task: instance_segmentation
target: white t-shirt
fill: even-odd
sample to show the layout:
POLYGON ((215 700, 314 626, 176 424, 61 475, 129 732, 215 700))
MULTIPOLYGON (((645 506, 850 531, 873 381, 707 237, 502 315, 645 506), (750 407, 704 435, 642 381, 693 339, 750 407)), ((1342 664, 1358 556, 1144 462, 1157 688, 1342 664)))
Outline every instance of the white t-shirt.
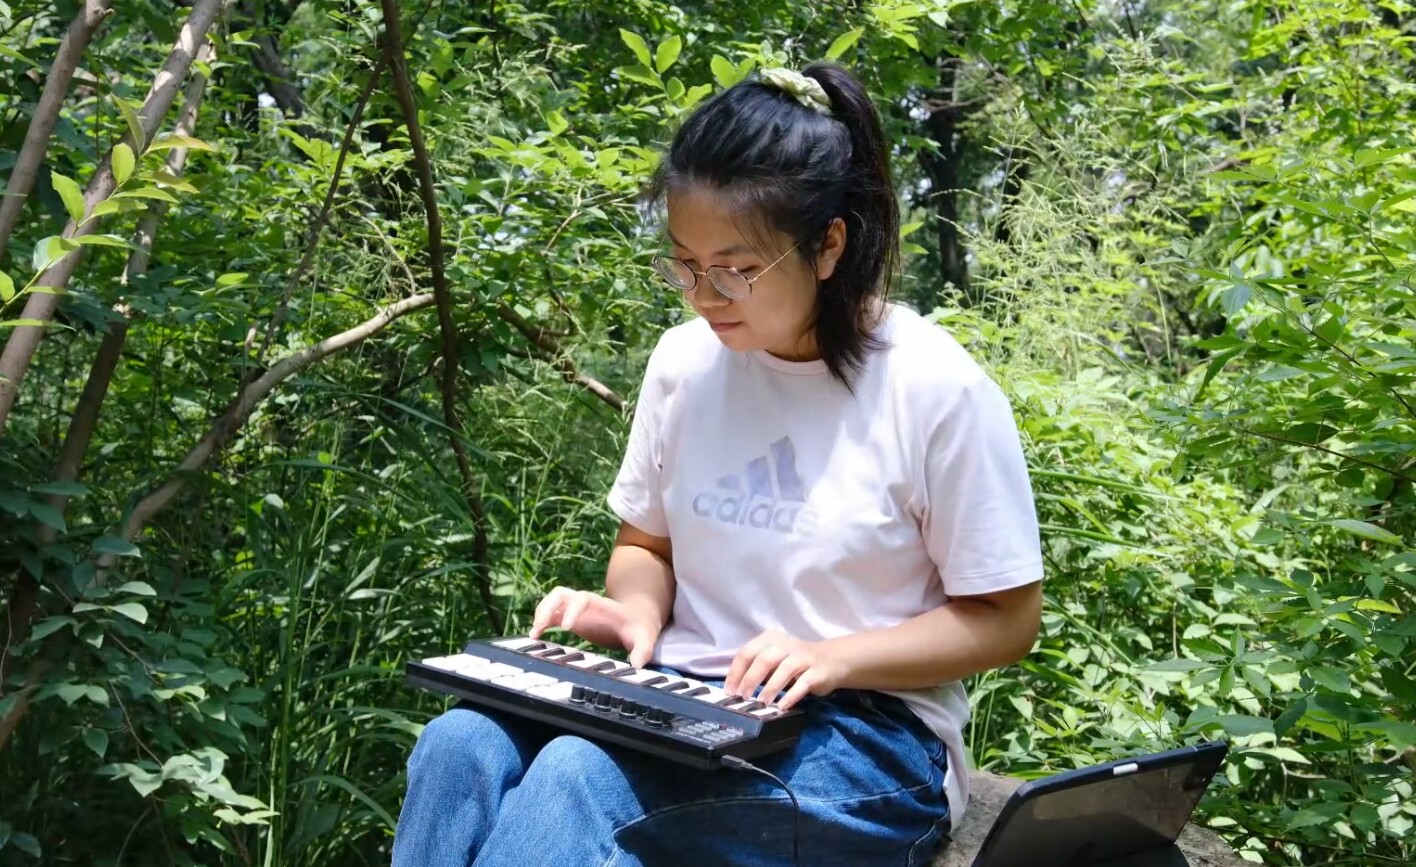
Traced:
MULTIPOLYGON (((624 460, 607 502, 620 518, 650 534, 671 537, 676 593, 671 620, 662 632, 654 657, 659 664, 712 677, 723 677, 739 647, 771 627, 803 640, 820 640, 895 625, 946 603, 949 597, 998 591, 1038 581, 1043 573, 1035 503, 1008 398, 949 334, 907 308, 893 305, 877 331, 890 345, 869 355, 851 393, 828 373, 824 361, 786 362, 765 352, 737 353, 726 348, 700 318, 666 330, 649 359, 624 460)), ((970 711, 963 684, 952 682, 935 689, 897 692, 945 742, 950 759, 946 787, 955 828, 967 808, 967 758, 962 732, 970 711)))

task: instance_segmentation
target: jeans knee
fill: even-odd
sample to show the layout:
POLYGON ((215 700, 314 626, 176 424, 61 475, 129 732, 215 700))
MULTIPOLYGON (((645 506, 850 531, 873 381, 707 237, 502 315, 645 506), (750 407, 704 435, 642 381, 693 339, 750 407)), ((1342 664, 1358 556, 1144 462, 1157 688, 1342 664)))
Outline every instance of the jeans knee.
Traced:
POLYGON ((430 721, 420 735, 409 759, 410 773, 414 772, 417 766, 427 763, 430 767, 459 767, 469 769, 499 759, 510 759, 516 752, 509 736, 497 721, 475 710, 464 708, 452 708, 430 721))
POLYGON ((596 790, 603 794, 615 787, 623 785, 624 777, 614 758, 600 745, 581 737, 570 735, 563 735, 554 738, 539 751, 527 771, 524 784, 536 786, 547 792, 561 792, 584 789, 596 790))

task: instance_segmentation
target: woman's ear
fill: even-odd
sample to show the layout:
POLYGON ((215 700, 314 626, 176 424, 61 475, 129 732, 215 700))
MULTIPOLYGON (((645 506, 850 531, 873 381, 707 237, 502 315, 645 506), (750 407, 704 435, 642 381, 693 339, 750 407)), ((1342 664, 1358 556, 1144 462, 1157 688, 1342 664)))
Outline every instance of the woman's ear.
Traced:
POLYGON ((833 219, 826 230, 822 245, 817 254, 816 269, 818 278, 822 280, 828 279, 834 272, 835 266, 844 252, 846 241, 846 227, 844 221, 839 217, 833 219))

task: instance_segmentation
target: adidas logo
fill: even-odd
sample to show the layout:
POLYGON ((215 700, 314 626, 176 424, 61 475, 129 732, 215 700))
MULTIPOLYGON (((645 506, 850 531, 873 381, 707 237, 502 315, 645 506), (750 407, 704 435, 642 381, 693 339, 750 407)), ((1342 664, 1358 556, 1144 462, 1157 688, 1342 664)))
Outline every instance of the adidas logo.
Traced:
POLYGON ((717 520, 725 523, 790 534, 794 532, 800 515, 806 510, 806 491, 796 468, 795 449, 789 437, 784 437, 770 444, 770 454, 754 459, 747 464, 744 473, 726 475, 718 479, 713 489, 702 491, 693 498, 692 507, 696 515, 717 520))

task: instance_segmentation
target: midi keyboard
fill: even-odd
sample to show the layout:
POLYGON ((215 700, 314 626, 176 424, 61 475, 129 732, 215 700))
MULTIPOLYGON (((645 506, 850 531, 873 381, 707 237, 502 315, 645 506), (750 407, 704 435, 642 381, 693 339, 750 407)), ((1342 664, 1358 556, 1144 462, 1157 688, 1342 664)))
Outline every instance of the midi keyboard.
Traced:
POLYGON ((610 742, 701 768, 718 768, 724 755, 747 759, 790 747, 798 740, 804 719, 798 708, 784 710, 754 699, 745 699, 695 679, 668 675, 544 640, 521 637, 474 639, 458 654, 407 662, 405 674, 409 683, 578 734, 610 742))

